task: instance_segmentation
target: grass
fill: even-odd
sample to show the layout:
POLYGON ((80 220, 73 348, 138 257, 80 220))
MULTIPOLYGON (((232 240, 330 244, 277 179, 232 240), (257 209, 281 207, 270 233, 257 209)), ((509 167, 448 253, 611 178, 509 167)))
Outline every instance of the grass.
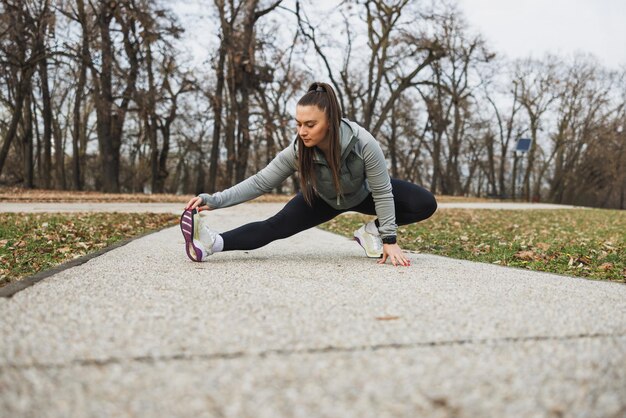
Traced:
MULTIPOLYGON (((399 244, 405 250, 436 254, 455 258, 583 277, 593 279, 626 283, 626 212, 613 210, 482 210, 440 209, 432 218, 417 224, 400 227, 398 233, 399 244)), ((364 222, 373 218, 365 215, 349 214, 337 218, 323 225, 324 229, 349 237, 364 222)))
MULTIPOLYGON (((430 219, 420 223, 399 228, 399 244, 406 250, 436 254, 457 258, 602 280, 626 283, 626 211, 594 210, 485 210, 441 209, 430 219)), ((120 240, 140 235, 146 232, 177 224, 178 216, 169 214, 133 213, 20 214, 4 213, 0 217, 0 286, 103 248, 120 240)), ((373 217, 349 214, 341 216, 323 225, 324 229, 351 237, 354 230, 373 217)))
POLYGON ((170 214, 159 214, 141 213, 131 214, 107 213, 45 214, 3 213, 0 219, 0 287, 7 284, 64 262, 96 251, 121 240, 142 234, 146 232, 177 224, 178 217, 170 214))

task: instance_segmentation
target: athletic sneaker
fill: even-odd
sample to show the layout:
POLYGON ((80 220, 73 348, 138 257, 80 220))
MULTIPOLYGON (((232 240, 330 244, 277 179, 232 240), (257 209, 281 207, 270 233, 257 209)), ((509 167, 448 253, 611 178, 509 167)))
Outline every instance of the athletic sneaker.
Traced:
POLYGON ((383 253, 383 245, 382 240, 379 234, 368 231, 368 225, 370 224, 365 224, 354 232, 354 239, 362 246, 366 253, 367 257, 374 258, 378 258, 382 257, 383 253))
POLYGON ((218 233, 211 230, 195 208, 192 210, 185 210, 182 215, 180 221, 180 225, 183 236, 185 240, 185 247, 188 257, 193 261, 199 262, 204 261, 213 253, 212 249, 218 233))

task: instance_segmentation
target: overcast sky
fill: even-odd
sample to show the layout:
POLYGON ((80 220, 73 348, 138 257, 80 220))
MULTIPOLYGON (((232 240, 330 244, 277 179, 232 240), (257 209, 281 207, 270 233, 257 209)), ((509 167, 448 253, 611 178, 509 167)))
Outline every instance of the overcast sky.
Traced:
MULTIPOLYGON (((472 28, 483 35, 492 49, 513 59, 531 56, 539 58, 549 51, 565 57, 579 50, 594 54, 602 64, 611 69, 626 68, 626 0, 456 0, 460 9, 467 19, 472 28)), ((215 30, 217 24, 201 18, 207 12, 205 1, 193 0, 178 0, 172 3, 174 8, 181 16, 183 24, 187 28, 192 50, 196 50, 195 56, 205 56, 210 48, 217 40, 215 30)), ((339 4, 341 0, 309 0, 307 8, 314 2, 320 10, 329 11, 339 4)), ((288 7, 293 7, 293 0, 288 0, 283 3, 288 7)))
POLYGON ((519 58, 531 55, 537 59, 547 52, 553 52, 562 55, 569 55, 577 51, 589 52, 597 56, 604 65, 612 69, 626 66, 626 0, 458 0, 459 7, 463 11, 471 26, 481 32, 494 50, 505 54, 510 58, 519 58))

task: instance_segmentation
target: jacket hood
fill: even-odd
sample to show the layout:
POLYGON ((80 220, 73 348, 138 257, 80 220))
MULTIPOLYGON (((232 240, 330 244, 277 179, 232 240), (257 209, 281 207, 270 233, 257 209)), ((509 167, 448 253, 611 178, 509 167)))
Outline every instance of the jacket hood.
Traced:
POLYGON ((343 156, 347 148, 351 145, 353 137, 357 135, 358 130, 358 126, 356 123, 342 117, 340 124, 340 136, 341 152, 342 156, 343 156))

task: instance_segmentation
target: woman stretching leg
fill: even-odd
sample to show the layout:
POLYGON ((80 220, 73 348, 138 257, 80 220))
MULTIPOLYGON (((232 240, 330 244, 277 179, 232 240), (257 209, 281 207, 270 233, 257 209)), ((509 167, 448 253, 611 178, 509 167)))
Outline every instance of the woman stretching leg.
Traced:
POLYGON ((299 101, 296 110, 297 136, 291 144, 277 155, 269 165, 255 175, 228 189, 211 195, 201 194, 188 202, 181 218, 181 224, 187 254, 192 261, 206 261, 209 255, 222 251, 256 249, 278 239, 282 239, 325 222, 346 211, 353 211, 377 216, 376 220, 364 225, 354 233, 355 238, 365 250, 368 257, 382 258, 378 263, 385 263, 388 257, 394 265, 408 266, 409 262, 396 242, 397 226, 418 222, 428 218, 435 212, 437 205, 434 196, 424 188, 405 181, 389 178, 385 158, 380 146, 371 134, 354 122, 340 118, 339 105, 331 86, 324 83, 313 83, 306 94, 299 101), (199 223, 198 211, 229 207, 255 198, 274 189, 298 170, 302 190, 277 214, 264 221, 250 223, 220 234, 199 223))

